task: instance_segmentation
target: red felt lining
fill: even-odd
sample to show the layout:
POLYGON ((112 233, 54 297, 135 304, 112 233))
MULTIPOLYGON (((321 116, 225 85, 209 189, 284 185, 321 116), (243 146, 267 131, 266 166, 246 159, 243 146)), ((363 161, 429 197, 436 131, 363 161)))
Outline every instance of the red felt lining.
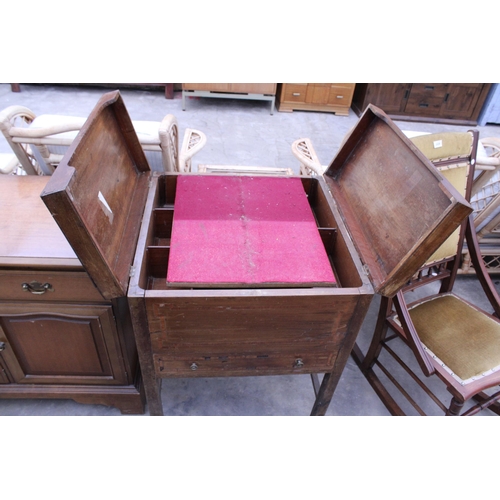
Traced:
POLYGON ((200 176, 179 176, 177 187, 167 279, 167 284, 191 286, 237 284, 244 286, 263 284, 303 285, 312 284, 334 285, 335 278, 300 179, 283 177, 217 176, 200 176))

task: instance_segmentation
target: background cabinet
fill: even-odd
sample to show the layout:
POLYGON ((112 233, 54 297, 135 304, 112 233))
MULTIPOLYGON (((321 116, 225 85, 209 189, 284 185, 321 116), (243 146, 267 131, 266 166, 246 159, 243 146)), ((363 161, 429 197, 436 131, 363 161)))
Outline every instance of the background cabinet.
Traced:
POLYGON ((279 111, 307 110, 314 111, 326 111, 341 115, 347 116, 351 105, 355 84, 350 83, 346 84, 336 83, 282 83, 278 91, 278 107, 279 111))
POLYGON ((357 84, 352 101, 352 107, 359 116, 370 102, 384 110, 391 118, 412 121, 429 121, 441 123, 476 125, 483 105, 492 84, 476 83, 403 83, 375 84, 357 84))
POLYGON ((227 98, 239 99, 262 100, 271 101, 271 114, 273 114, 275 101, 277 83, 182 83, 182 109, 186 110, 186 97, 204 97, 227 98))

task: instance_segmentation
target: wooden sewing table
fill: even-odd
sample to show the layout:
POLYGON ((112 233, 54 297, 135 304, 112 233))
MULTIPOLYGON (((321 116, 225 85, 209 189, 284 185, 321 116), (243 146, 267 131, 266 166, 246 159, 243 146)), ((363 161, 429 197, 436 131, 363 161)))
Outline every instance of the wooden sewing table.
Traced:
POLYGON ((325 414, 375 291, 391 297, 471 211, 470 207, 380 109, 370 107, 345 142, 323 177, 272 178, 247 197, 244 192, 250 183, 262 183, 260 176, 245 177, 151 172, 118 91, 102 97, 41 196, 100 292, 108 301, 127 296, 150 414, 163 415, 160 388, 163 377, 212 377, 324 373, 311 414, 325 414), (262 210, 266 204, 285 203, 284 186, 290 186, 294 193, 284 210, 262 210), (306 227, 285 229, 283 223, 295 224, 308 212, 306 227), (215 266, 208 256, 217 257, 217 242, 226 251, 215 266), (255 220, 266 221, 274 218, 278 225, 254 227, 255 220), (262 241, 273 234, 281 241, 277 247, 271 239, 261 248, 262 241), (216 196, 196 196, 217 186, 216 196), (301 207, 297 212, 292 205, 300 199, 301 207), (275 248, 277 257, 266 261, 275 248), (270 274, 282 264, 276 277, 270 274), (258 232, 262 239, 253 239, 258 232))

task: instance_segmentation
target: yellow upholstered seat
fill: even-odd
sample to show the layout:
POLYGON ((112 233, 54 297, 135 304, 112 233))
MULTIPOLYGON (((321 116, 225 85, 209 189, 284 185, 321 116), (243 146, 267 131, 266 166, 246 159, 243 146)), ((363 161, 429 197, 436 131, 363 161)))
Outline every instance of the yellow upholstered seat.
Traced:
POLYGON ((500 322, 479 310, 468 302, 453 294, 442 294, 428 299, 413 307, 409 305, 408 309, 414 326, 423 344, 450 369, 450 371, 466 383, 477 377, 496 371, 500 368, 500 322))

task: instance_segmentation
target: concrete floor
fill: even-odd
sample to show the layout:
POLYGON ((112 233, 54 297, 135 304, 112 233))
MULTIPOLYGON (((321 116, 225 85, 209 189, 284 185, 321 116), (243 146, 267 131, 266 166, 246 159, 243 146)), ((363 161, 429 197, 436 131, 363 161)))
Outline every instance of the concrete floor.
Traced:
MULTIPOLYGON (((359 119, 351 109, 347 118, 319 112, 270 113, 270 104, 266 102, 224 99, 188 98, 186 111, 182 110, 181 93, 176 91, 174 100, 166 100, 162 91, 121 89, 121 93, 132 120, 160 120, 170 112, 177 117, 182 134, 186 127, 202 130, 207 136, 207 145, 193 160, 194 170, 198 164, 222 164, 291 167, 298 171, 298 163, 292 154, 290 146, 295 139, 306 136, 311 139, 322 164, 327 165, 334 156, 346 134, 359 119)), ((163 409, 166 415, 308 415, 315 399, 309 376, 289 376, 162 380, 163 409)), ((21 93, 12 93, 9 84, 0 84, 0 110, 13 104, 27 106, 38 115, 46 113, 87 117, 101 95, 108 90, 103 88, 41 85, 21 85, 21 93)), ((327 414, 333 416, 349 416, 362 415, 383 416, 389 414, 350 358, 340 381, 327 414)), ((66 400, 0 400, 0 416, 13 415, 121 415, 118 410, 98 405, 85 405, 66 400)), ((487 307, 479 285, 474 277, 463 276, 458 278, 458 285, 467 299, 487 307)), ((374 328, 379 299, 375 296, 358 338, 359 347, 365 352, 374 328)), ((404 130, 433 132, 442 131, 465 131, 471 127, 408 122, 396 122, 404 130)), ((489 124, 478 128, 481 137, 500 136, 500 126, 489 124)), ((439 415, 439 409, 423 400, 422 407, 431 414, 439 415)), ((10 147, 1 135, 0 140, 0 153, 10 153, 10 147)), ((436 390, 448 399, 447 393, 438 384, 436 390)), ((495 282, 500 292, 500 275, 495 282)))

